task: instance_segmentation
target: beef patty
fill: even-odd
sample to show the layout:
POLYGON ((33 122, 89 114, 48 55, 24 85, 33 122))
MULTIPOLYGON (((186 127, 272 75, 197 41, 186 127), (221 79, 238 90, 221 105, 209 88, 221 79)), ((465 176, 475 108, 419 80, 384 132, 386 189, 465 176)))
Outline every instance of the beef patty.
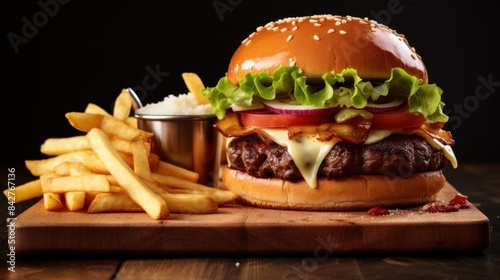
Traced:
MULTIPOLYGON (((369 145, 357 145, 344 142, 337 143, 322 162, 317 175, 332 178, 349 175, 368 174, 382 174, 388 176, 407 176, 413 173, 441 170, 446 166, 446 158, 442 151, 433 147, 424 139, 415 135, 394 135, 390 136, 383 140, 369 145)), ((230 142, 227 148, 228 163, 231 168, 240 170, 259 178, 268 178, 277 177, 289 181, 298 181, 302 179, 302 175, 292 159, 286 148, 257 134, 252 134, 237 138, 230 142)))

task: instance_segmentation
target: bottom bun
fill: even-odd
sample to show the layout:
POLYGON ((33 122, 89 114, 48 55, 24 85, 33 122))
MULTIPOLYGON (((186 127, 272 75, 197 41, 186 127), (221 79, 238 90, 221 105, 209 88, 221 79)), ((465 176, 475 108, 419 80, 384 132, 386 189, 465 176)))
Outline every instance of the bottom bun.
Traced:
POLYGON ((224 167, 222 179, 225 188, 239 195, 241 201, 246 204, 259 207, 268 208, 298 210, 349 211, 366 210, 375 206, 388 208, 403 207, 421 205, 434 201, 438 192, 442 189, 446 181, 442 171, 419 173, 404 177, 389 177, 381 175, 365 175, 347 176, 334 179, 322 178, 318 179, 318 188, 310 188, 305 181, 290 182, 275 178, 255 178, 244 172, 224 167))

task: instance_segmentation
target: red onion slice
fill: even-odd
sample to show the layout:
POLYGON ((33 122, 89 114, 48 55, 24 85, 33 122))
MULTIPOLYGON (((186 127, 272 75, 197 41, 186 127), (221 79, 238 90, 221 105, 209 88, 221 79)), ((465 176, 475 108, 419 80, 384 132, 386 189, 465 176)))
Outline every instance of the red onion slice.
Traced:
POLYGON ((265 105, 260 102, 254 102, 251 106, 247 107, 239 107, 233 104, 229 107, 231 108, 233 112, 254 111, 262 110, 265 109, 265 105))
POLYGON ((270 111, 280 114, 303 115, 327 114, 336 113, 340 108, 330 107, 322 108, 312 106, 304 105, 296 104, 298 105, 282 102, 277 100, 264 101, 264 106, 270 111))
POLYGON ((406 100, 397 98, 398 99, 395 99, 390 102, 381 104, 369 103, 365 106, 364 110, 374 113, 380 113, 387 112, 396 111, 400 109, 406 105, 405 101, 406 100))

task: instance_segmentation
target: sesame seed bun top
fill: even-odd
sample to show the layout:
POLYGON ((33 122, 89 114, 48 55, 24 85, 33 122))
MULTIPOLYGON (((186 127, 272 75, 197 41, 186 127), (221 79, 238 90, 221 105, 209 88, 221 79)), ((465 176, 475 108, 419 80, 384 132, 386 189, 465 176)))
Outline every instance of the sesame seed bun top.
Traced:
POLYGON ((428 74, 422 59, 409 44, 405 37, 384 25, 371 20, 348 16, 317 15, 303 17, 287 18, 272 22, 258 28, 244 40, 235 52, 230 62, 227 75, 232 84, 238 85, 240 80, 249 72, 258 73, 267 70, 270 75, 280 66, 298 66, 303 70, 302 74, 308 77, 308 82, 313 83, 326 73, 331 71, 340 72, 346 68, 353 68, 357 70, 359 76, 365 80, 384 80, 390 77, 391 69, 397 67, 404 69, 407 73, 422 79, 424 84, 428 82, 428 74))

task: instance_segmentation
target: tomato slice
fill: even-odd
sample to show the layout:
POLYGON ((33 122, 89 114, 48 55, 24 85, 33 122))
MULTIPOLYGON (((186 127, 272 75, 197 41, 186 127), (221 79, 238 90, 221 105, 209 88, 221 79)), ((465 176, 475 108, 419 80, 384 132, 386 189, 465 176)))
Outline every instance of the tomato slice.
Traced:
MULTIPOLYGON (((267 111, 253 111, 251 112, 241 112, 241 124, 244 126, 269 127, 307 126, 335 122, 334 114, 316 114, 306 115, 284 114, 278 114, 267 111)), ((424 116, 420 114, 416 114, 408 112, 408 108, 405 107, 397 111, 380 113, 372 113, 373 117, 372 122, 372 127, 382 129, 395 129, 419 127, 427 121, 424 116)))
POLYGON ((426 118, 421 114, 417 114, 408 112, 408 108, 405 107, 397 111, 381 113, 373 113, 372 127, 382 129, 390 129, 409 128, 418 127, 426 122, 426 118))
POLYGON ((334 118, 333 114, 324 114, 304 115, 282 114, 278 114, 270 112, 241 112, 241 122, 243 126, 271 127, 303 126, 314 125, 318 125, 324 123, 334 122, 334 118))

